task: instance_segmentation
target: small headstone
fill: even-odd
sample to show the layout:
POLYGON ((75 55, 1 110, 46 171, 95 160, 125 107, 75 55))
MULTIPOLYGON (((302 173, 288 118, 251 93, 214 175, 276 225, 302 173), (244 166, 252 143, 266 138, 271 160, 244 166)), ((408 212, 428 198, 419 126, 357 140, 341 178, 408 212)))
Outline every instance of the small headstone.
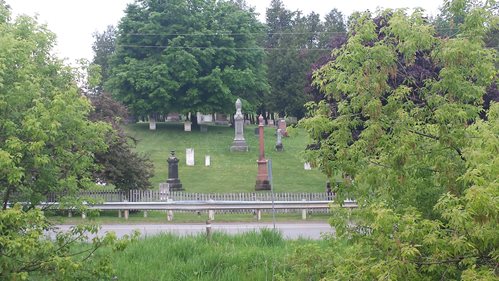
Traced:
POLYGON ((311 170, 311 164, 309 162, 305 162, 304 165, 304 170, 311 170))
POLYGON ((197 116, 198 124, 208 123, 212 123, 213 121, 213 116, 210 114, 203 114, 199 112, 197 112, 197 116))
POLYGON ((184 131, 189 132, 191 131, 191 124, 193 124, 189 121, 187 119, 184 123, 184 131))
POLYGON ((250 125, 251 123, 251 121, 249 120, 244 120, 244 125, 250 125))
POLYGON ((268 126, 273 127, 274 125, 274 120, 270 119, 268 121, 268 126))
POLYGON ((278 122, 278 129, 281 129, 282 135, 286 137, 288 136, 286 122, 284 119, 280 119, 278 122))
POLYGON ((220 113, 216 113, 215 116, 215 124, 218 125, 227 125, 229 124, 229 120, 228 120, 226 115, 220 113))
POLYGON ((200 130, 203 134, 204 133, 208 132, 208 126, 204 125, 200 125, 200 130))
POLYGON ((205 155, 205 166, 209 167, 210 165, 211 167, 211 159, 210 155, 205 155))
POLYGON ((257 126, 254 131, 255 135, 255 136, 259 136, 259 129, 257 126))
POLYGON ((179 113, 169 113, 167 117, 167 121, 173 122, 177 122, 180 121, 180 117, 179 113))
POLYGON ((187 148, 186 151, 186 165, 189 166, 194 166, 195 161, 194 160, 194 149, 192 148, 187 148))
POLYGON ((149 117, 149 129, 152 130, 156 130, 156 120, 155 116, 151 115, 149 117))
POLYGON ((277 129, 277 139, 276 144, 275 148, 276 146, 276 151, 280 152, 283 151, 282 137, 282 133, 281 129, 277 129))

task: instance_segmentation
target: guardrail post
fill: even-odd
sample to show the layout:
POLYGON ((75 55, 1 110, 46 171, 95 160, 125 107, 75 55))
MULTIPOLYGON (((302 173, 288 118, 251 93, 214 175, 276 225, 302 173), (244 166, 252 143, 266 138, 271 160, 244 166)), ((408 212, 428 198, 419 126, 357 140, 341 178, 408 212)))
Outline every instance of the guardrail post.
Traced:
POLYGON ((262 216, 261 209, 257 209, 256 211, 256 215, 257 221, 260 221, 261 219, 261 214, 262 216))
POLYGON ((147 218, 148 216, 148 211, 146 210, 144 210, 143 213, 144 218, 147 218))
MULTIPOLYGON (((306 220, 307 218, 307 209, 302 209, 302 220, 306 220)), ((302 199, 302 201, 306 201, 306 199, 302 199)))
POLYGON ((118 210, 118 217, 121 218, 122 216, 122 211, 120 210, 118 210))
POLYGON ((72 216, 72 211, 70 211, 72 210, 68 211, 68 217, 71 218, 72 216))
MULTIPOLYGON (((211 222, 211 220, 215 220, 215 211, 213 210, 208 210, 208 218, 211 222)), ((209 200, 207 201, 211 203, 212 203, 215 201, 211 199, 209 200)))
MULTIPOLYGON (((167 221, 173 221, 174 215, 173 210, 167 210, 167 221)), ((171 198, 167 198, 167 202, 172 202, 173 200, 171 198)))
POLYGON ((211 229, 212 231, 211 226, 212 228, 211 224, 211 220, 209 218, 206 222, 206 231, 207 239, 209 240, 211 237, 211 229))
MULTIPOLYGON (((128 210, 124 210, 124 216, 125 220, 128 220, 129 216, 129 210, 127 209, 128 210)), ((124 200, 124 202, 128 202, 128 200, 124 200)), ((131 194, 131 189, 130 192, 131 194)))

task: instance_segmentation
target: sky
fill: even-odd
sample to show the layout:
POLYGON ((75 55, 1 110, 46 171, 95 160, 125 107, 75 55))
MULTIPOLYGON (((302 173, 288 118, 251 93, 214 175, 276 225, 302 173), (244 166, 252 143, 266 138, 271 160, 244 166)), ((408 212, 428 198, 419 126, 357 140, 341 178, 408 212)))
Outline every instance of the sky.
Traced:
MULTIPOLYGON (((116 25, 124 14, 123 11, 128 3, 133 3, 135 0, 5 0, 11 7, 14 15, 25 14, 31 16, 37 16, 39 22, 47 25, 50 30, 57 35, 57 45, 54 51, 58 57, 67 59, 68 64, 78 59, 85 58, 92 61, 93 55, 91 47, 94 40, 92 36, 93 32, 102 32, 109 25, 116 25)), ((379 7, 384 8, 413 8, 420 7, 426 10, 429 15, 437 15, 439 7, 443 4, 443 0, 344 0, 340 1, 326 0, 282 0, 288 10, 301 10, 305 15, 313 11, 323 16, 334 8, 339 9, 346 17, 354 11, 375 10, 379 7)), ((260 19, 264 22, 266 9, 269 5, 271 0, 245 0, 249 5, 255 7, 260 19)))

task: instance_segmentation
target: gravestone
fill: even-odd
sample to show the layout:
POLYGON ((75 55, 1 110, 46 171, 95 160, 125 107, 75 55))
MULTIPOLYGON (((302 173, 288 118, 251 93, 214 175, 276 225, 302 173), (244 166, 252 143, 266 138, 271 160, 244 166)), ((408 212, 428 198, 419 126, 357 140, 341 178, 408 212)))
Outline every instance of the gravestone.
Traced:
POLYGON ((260 115, 259 118, 259 158, 257 161, 258 169, 256 182, 255 187, 255 191, 267 190, 271 190, 271 186, 269 180, 267 168, 267 163, 269 162, 265 159, 264 148, 264 120, 262 115, 260 115))
POLYGON ((206 133, 208 130, 208 126, 206 125, 200 125, 200 130, 202 133, 206 133))
POLYGON ((194 149, 192 148, 187 148, 186 151, 186 165, 189 166, 194 166, 195 161, 194 160, 194 149))
POLYGON ((274 120, 270 119, 268 119, 268 126, 270 127, 274 127, 274 120))
POLYGON ((309 162, 305 162, 304 165, 304 170, 311 170, 311 164, 309 162))
POLYGON ((282 135, 286 137, 288 136, 286 122, 284 119, 279 119, 278 122, 278 129, 281 129, 282 135))
POLYGON ((153 115, 149 115, 149 129, 152 130, 156 130, 156 117, 153 115))
POLYGON ((178 164, 179 160, 175 155, 175 151, 171 151, 171 156, 167 159, 168 165, 168 176, 167 183, 170 191, 179 191, 183 190, 178 174, 178 164))
POLYGON ((218 125, 227 125, 229 124, 229 120, 228 120, 226 115, 225 114, 217 113, 215 115, 215 124, 218 125))
POLYGON ((180 117, 179 113, 169 113, 167 117, 167 120, 166 121, 172 122, 176 122, 180 121, 180 117))
POLYGON ((283 151, 282 136, 282 131, 281 129, 277 129, 277 139, 275 149, 276 147, 276 151, 281 152, 283 151))
POLYGON ((184 123, 184 131, 189 132, 191 131, 191 123, 192 125, 191 121, 186 120, 184 123))
POLYGON ((290 124, 297 124, 298 122, 298 121, 297 117, 288 116, 287 118, 286 116, 286 122, 290 124))
POLYGON ((236 110, 236 114, 234 115, 235 129, 235 136, 232 144, 230 148, 231 152, 235 151, 242 152, 246 152, 250 149, 246 142, 244 136, 244 117, 241 110, 242 108, 242 104, 240 99, 237 99, 236 104, 235 102, 236 110))
POLYGON ((205 166, 209 167, 210 165, 211 167, 211 159, 210 155, 205 155, 205 166))

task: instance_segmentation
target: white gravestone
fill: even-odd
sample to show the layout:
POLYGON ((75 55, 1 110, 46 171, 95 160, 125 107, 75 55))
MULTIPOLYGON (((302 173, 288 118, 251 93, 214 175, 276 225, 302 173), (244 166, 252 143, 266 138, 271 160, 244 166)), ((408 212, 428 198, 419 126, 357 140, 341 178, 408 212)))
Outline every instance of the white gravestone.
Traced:
POLYGON ((211 159, 210 155, 206 155, 205 158, 205 166, 211 166, 211 159))
POLYGON ((189 132, 191 131, 191 124, 193 124, 189 121, 185 121, 184 124, 184 131, 189 132))
POLYGON ((309 162, 305 162, 307 163, 304 163, 304 169, 307 170, 311 170, 311 164, 309 162))
POLYGON ((186 165, 189 166, 194 166, 195 161, 194 160, 194 149, 192 148, 187 148, 186 151, 186 165))
POLYGON ((156 130, 156 120, 155 116, 151 115, 149 117, 149 129, 152 130, 156 130))

